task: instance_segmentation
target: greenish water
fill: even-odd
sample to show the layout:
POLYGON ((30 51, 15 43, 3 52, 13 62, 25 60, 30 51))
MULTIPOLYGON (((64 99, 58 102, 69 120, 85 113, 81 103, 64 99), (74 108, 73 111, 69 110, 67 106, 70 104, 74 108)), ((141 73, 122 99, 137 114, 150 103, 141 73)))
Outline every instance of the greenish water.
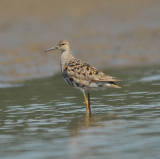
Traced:
POLYGON ((160 71, 160 67, 152 67, 112 70, 103 71, 124 81, 120 84, 123 89, 109 89, 104 91, 92 92, 91 95, 92 115, 88 117, 85 113, 85 106, 83 97, 81 92, 66 85, 60 75, 48 78, 33 80, 18 84, 15 85, 1 84, 0 93, 0 159, 49 159, 53 158, 68 159, 102 159, 106 158, 121 159, 133 159, 137 158, 144 159, 159 159, 160 153, 160 71))

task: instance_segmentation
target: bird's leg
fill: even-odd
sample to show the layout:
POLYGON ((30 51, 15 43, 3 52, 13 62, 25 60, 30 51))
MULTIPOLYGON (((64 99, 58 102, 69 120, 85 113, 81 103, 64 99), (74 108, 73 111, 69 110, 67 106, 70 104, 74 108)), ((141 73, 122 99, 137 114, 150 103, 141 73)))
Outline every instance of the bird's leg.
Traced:
POLYGON ((83 94, 85 101, 86 105, 86 109, 88 109, 88 104, 89 106, 88 100, 84 92, 83 94))
POLYGON ((87 95, 88 93, 88 109, 89 115, 91 115, 91 111, 90 102, 90 95, 88 91, 87 95))
POLYGON ((88 103, 90 109, 90 95, 88 91, 88 103))
POLYGON ((89 113, 91 113, 90 105, 90 101, 89 92, 88 95, 88 100, 87 98, 85 94, 86 93, 83 93, 86 105, 86 109, 87 113, 91 114, 89 113))

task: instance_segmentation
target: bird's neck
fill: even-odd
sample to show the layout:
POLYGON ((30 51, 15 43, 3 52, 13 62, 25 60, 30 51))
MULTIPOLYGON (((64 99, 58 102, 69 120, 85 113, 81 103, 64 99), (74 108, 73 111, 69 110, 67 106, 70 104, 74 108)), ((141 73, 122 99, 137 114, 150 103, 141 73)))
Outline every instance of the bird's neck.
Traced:
POLYGON ((72 51, 71 50, 67 50, 62 52, 61 53, 61 63, 62 65, 66 65, 66 64, 70 62, 68 61, 70 61, 74 58, 72 54, 72 51))

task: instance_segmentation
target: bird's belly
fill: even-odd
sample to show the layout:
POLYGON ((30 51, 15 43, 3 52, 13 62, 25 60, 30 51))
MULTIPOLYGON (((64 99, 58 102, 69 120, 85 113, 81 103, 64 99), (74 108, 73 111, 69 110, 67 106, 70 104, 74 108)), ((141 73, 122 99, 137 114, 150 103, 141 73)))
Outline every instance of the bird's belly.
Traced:
POLYGON ((73 77, 71 77, 65 72, 62 73, 64 79, 66 83, 73 87, 78 88, 81 90, 85 90, 89 88, 85 85, 86 84, 81 83, 76 80, 73 79, 73 77))
POLYGON ((88 85, 88 89, 93 90, 103 90, 108 88, 112 86, 111 85, 110 83, 98 82, 93 82, 88 85))

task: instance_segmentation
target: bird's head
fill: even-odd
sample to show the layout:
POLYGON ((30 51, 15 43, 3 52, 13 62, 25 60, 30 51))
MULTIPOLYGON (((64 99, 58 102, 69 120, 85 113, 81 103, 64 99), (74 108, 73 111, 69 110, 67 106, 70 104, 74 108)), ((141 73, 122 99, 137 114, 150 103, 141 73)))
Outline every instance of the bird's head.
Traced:
POLYGON ((49 49, 45 50, 45 52, 47 52, 53 50, 60 50, 61 54, 62 53, 65 51, 70 51, 71 49, 71 47, 68 41, 66 40, 61 40, 57 45, 49 49))

